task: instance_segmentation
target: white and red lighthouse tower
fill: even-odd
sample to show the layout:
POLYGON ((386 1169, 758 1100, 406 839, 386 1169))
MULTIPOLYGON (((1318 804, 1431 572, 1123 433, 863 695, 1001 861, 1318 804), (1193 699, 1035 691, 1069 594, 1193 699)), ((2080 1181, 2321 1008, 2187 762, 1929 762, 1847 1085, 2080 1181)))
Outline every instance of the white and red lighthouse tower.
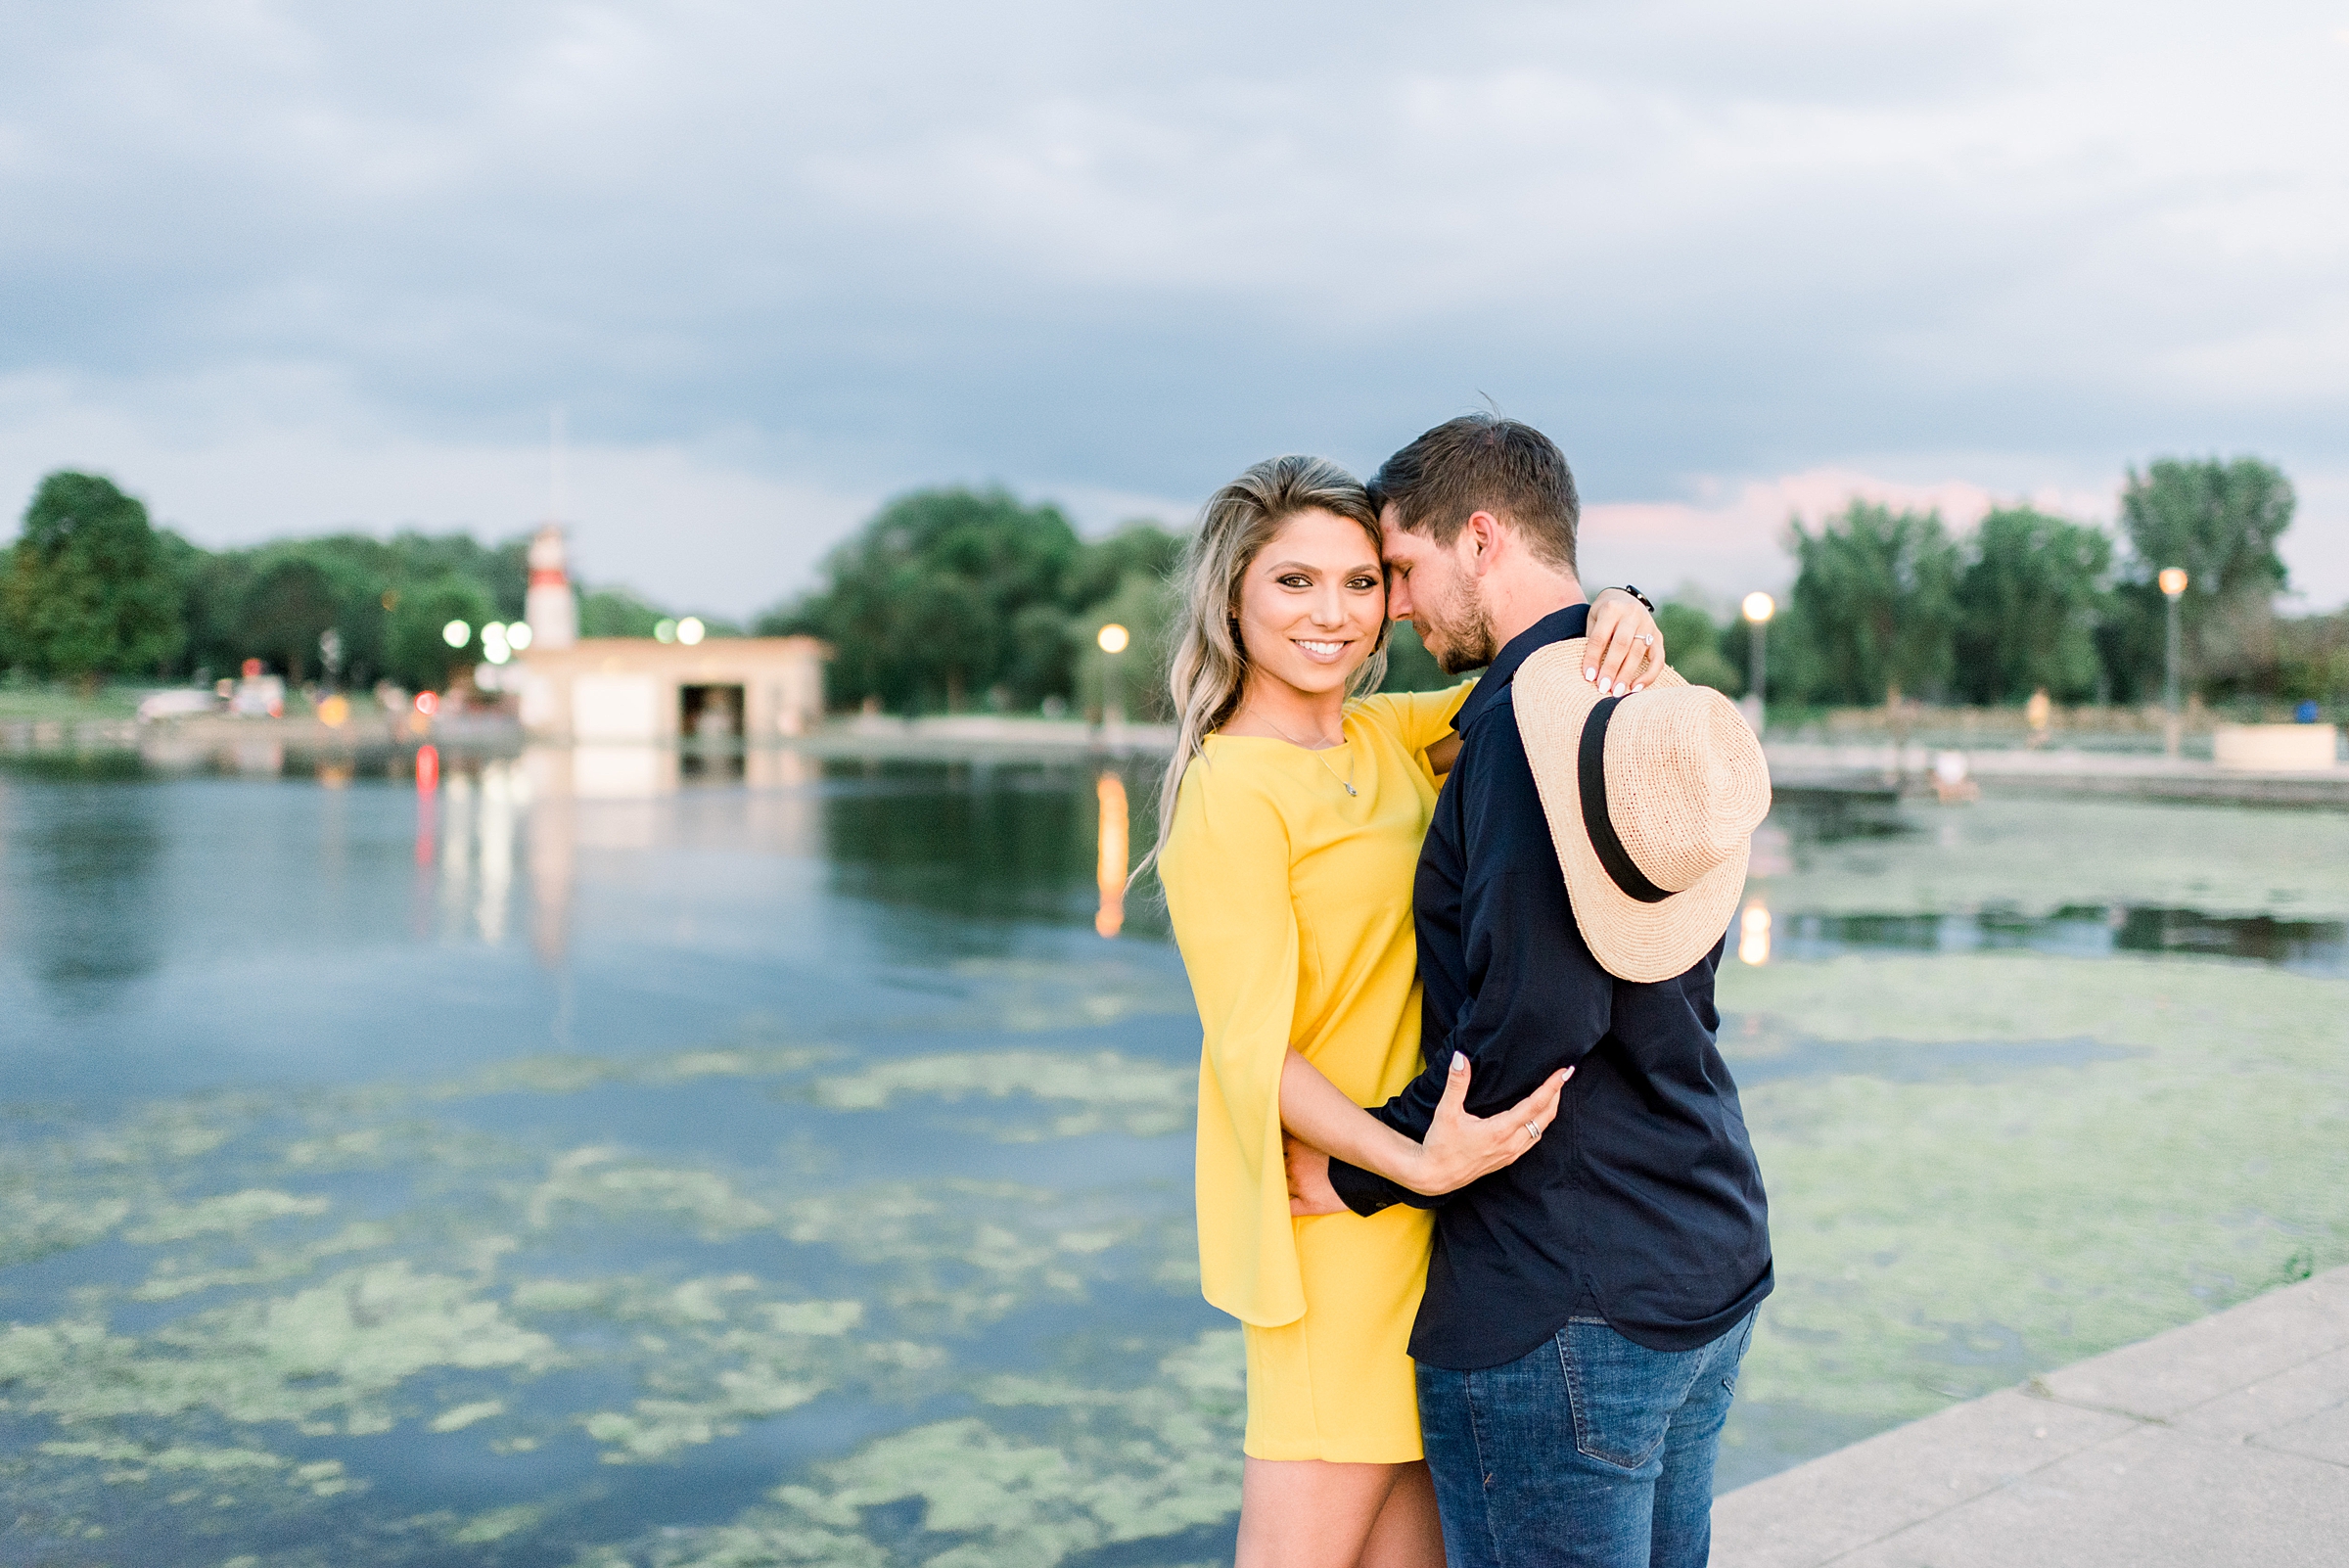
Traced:
POLYGON ((576 603, 567 576, 565 540, 560 527, 550 522, 536 532, 527 552, 530 570, 525 608, 532 650, 567 649, 576 644, 578 630, 576 603))

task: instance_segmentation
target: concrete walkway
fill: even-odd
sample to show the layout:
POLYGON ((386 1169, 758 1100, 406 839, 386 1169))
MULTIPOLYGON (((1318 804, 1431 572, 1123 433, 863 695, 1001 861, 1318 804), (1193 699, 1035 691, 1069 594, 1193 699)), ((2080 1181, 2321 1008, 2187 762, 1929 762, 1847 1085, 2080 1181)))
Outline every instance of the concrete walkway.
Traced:
POLYGON ((1873 1438, 1725 1496, 1716 1501, 1714 1562, 1718 1568, 2167 1568, 2172 1565, 2340 1568, 2349 1562, 2349 1268, 2339 1268, 2161 1335, 1873 1438))
POLYGON ((1983 790, 2004 795, 2117 796, 2126 798, 2322 807, 2349 807, 2349 762, 2322 770, 2272 772, 2222 767, 2207 759, 2170 759, 2155 753, 1950 747, 1879 744, 1832 745, 1771 738, 1765 744, 1774 785, 1780 789, 1904 788, 1914 793, 1928 793, 1935 759, 1944 750, 1957 750, 1965 758, 1968 778, 1983 790))

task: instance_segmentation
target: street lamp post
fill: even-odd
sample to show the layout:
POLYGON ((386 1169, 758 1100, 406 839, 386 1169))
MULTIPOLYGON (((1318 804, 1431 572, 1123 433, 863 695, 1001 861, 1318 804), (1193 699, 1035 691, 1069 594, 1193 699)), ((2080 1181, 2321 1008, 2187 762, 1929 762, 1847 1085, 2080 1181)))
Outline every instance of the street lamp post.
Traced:
POLYGON ((1130 640, 1129 630, 1120 623, 1109 623, 1099 627, 1096 642, 1104 657, 1102 669, 1103 696, 1102 714, 1105 738, 1113 744, 1121 738, 1123 723, 1122 689, 1118 657, 1127 649, 1130 640))
POLYGON ((2181 600, 2188 585, 2188 574, 2183 568, 2169 568, 2158 573, 2158 584, 2166 602, 2165 754, 2173 760, 2180 755, 2182 727, 2181 693, 2181 600))
POLYGON ((1749 690, 1741 706, 1753 730, 1759 737, 1764 727, 1766 707, 1766 627, 1774 613, 1774 600, 1767 593, 1755 590, 1742 600, 1742 612, 1749 624, 1749 690))

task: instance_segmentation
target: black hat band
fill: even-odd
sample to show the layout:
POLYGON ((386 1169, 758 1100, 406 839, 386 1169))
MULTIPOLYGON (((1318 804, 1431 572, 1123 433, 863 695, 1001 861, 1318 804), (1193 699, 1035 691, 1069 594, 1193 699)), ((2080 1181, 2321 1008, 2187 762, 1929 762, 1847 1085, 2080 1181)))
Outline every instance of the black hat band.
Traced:
POLYGON ((1658 903, 1674 896, 1644 875, 1625 849, 1609 815, 1604 765, 1604 739, 1612 712, 1624 698, 1611 696, 1596 703, 1582 731, 1579 756, 1580 794, 1585 827, 1597 856, 1613 882, 1627 896, 1646 903, 1658 903))

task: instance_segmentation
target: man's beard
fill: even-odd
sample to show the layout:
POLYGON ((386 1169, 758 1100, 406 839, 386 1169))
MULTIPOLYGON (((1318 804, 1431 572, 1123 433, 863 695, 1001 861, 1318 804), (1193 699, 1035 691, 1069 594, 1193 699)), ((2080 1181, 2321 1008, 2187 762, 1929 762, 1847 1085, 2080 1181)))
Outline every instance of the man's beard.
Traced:
POLYGON ((1447 674, 1458 675, 1488 666, 1498 653, 1493 623, 1477 584, 1472 580, 1456 581, 1449 602, 1440 607, 1430 604, 1416 605, 1411 619, 1422 639, 1447 674))

